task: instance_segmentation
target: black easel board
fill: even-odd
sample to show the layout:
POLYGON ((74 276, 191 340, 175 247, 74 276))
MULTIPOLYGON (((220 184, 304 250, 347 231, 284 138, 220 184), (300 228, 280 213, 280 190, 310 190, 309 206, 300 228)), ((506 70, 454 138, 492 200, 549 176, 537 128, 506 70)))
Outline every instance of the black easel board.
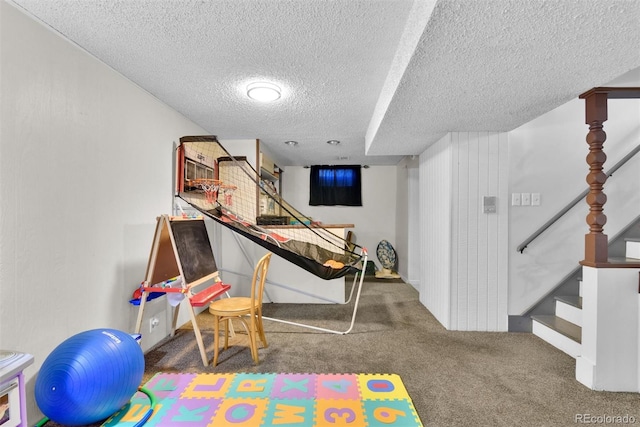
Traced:
POLYGON ((183 220, 171 221, 171 227, 179 259, 186 283, 192 283, 218 271, 205 223, 203 219, 191 219, 189 220, 183 220))
POLYGON ((152 286, 180 275, 183 280, 183 286, 196 285, 217 275, 218 271, 205 223, 203 218, 185 219, 179 217, 171 218, 167 215, 159 216, 148 266, 146 280, 148 286, 152 286))

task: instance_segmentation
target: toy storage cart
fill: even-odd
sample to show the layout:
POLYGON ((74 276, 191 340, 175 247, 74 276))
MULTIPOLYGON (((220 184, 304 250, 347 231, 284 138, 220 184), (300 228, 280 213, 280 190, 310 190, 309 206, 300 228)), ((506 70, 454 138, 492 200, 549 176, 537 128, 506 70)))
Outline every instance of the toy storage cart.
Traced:
POLYGON ((3 350, 0 350, 0 427, 10 427, 27 426, 27 419, 25 395, 25 380, 23 374, 23 370, 33 363, 33 356, 29 354, 3 350))

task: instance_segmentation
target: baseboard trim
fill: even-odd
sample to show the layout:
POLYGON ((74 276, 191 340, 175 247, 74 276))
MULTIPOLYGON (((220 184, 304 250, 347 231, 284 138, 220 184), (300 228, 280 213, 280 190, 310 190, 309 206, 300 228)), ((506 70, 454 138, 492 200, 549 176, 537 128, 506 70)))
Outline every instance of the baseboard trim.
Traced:
POLYGON ((532 333, 532 321, 529 316, 511 315, 508 318, 508 332, 525 332, 532 333))

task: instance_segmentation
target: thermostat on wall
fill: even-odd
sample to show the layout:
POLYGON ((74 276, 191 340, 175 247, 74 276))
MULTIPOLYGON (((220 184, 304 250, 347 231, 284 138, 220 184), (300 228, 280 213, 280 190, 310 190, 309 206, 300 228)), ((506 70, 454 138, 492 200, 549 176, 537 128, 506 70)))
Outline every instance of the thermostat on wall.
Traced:
POLYGON ((483 199, 483 212, 486 213, 496 213, 497 209, 496 207, 497 203, 497 197, 495 196, 484 196, 483 199))

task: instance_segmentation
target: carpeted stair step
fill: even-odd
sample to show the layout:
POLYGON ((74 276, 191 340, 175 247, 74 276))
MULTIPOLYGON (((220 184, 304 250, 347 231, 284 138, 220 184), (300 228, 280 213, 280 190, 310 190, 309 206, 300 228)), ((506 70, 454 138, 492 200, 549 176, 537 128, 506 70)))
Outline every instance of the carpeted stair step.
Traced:
POLYGON ((625 257, 635 259, 640 259, 640 239, 626 238, 625 241, 625 257))
POLYGON ((577 295, 571 295, 569 296, 556 296, 555 299, 562 302, 573 306, 580 309, 582 308, 582 297, 577 295))
POLYGON ((577 296, 555 296, 555 315, 569 322, 582 327, 582 297, 575 295, 577 296))
POLYGON ((533 325, 532 331, 535 335, 574 358, 580 356, 581 350, 581 327, 555 315, 537 315, 532 317, 533 325))

